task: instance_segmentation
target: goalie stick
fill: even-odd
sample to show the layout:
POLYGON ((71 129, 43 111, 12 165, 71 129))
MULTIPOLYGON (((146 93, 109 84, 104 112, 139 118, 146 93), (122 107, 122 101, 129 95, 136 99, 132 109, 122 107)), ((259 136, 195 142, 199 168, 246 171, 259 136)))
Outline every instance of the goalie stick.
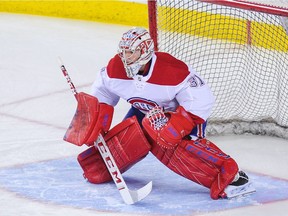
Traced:
MULTIPOLYGON (((97 139, 94 143, 95 148, 99 148, 98 149, 113 180, 123 199, 126 204, 133 204, 145 198, 151 192, 152 188, 152 181, 151 181, 147 184, 141 188, 137 190, 130 190, 127 186, 121 173, 105 141, 102 135, 100 134, 97 139)), ((61 70, 67 81, 73 94, 77 101, 77 95, 78 93, 60 57, 58 58, 61 70)))

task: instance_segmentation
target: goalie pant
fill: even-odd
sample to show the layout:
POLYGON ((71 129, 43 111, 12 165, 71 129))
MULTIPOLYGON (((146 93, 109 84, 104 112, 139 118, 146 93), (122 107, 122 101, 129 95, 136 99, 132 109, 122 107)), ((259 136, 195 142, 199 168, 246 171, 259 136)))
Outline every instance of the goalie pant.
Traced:
POLYGON ((224 153, 214 144, 210 141, 206 139, 200 139, 196 141, 190 140, 184 140, 176 147, 172 149, 168 149, 161 146, 157 144, 152 140, 148 140, 152 146, 151 152, 165 165, 173 171, 178 174, 194 182, 204 186, 210 189, 210 195, 212 199, 216 199, 220 198, 224 190, 233 180, 238 171, 238 166, 234 159, 224 153))

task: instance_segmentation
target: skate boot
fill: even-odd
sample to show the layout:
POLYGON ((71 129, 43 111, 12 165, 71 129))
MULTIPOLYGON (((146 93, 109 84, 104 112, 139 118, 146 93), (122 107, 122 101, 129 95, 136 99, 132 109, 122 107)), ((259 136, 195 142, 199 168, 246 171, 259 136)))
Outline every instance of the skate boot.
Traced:
POLYGON ((241 171, 239 171, 236 175, 232 183, 227 186, 224 191, 220 196, 221 198, 225 198, 230 199, 236 197, 245 195, 256 192, 256 191, 245 172, 241 171))

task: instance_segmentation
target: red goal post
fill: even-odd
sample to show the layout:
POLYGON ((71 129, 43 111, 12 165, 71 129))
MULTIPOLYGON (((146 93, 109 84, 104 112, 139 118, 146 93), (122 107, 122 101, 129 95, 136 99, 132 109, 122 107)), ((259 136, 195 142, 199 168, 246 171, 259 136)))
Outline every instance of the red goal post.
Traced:
POLYGON ((216 103, 209 121, 207 129, 208 134, 234 133, 239 134, 245 133, 264 134, 288 138, 288 37, 287 33, 288 1, 282 5, 267 5, 255 0, 247 1, 239 0, 148 0, 149 30, 155 44, 155 50, 167 52, 192 65, 206 80, 211 87, 216 97, 216 103))

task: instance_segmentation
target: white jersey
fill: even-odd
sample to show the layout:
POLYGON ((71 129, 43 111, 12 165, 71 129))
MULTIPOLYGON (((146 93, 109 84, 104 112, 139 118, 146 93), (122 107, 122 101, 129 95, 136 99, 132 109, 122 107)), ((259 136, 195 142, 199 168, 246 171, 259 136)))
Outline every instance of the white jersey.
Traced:
POLYGON ((156 52, 153 56, 147 76, 137 75, 132 78, 128 78, 127 76, 122 62, 118 55, 117 55, 109 61, 108 65, 101 70, 92 86, 92 95, 98 98, 99 101, 114 106, 117 104, 120 98, 124 99, 134 107, 145 113, 154 107, 157 106, 163 107, 165 111, 175 111, 179 105, 183 106, 185 110, 205 120, 209 117, 214 101, 214 97, 209 87, 200 76, 196 73, 192 67, 188 66, 183 62, 166 53, 156 52))

